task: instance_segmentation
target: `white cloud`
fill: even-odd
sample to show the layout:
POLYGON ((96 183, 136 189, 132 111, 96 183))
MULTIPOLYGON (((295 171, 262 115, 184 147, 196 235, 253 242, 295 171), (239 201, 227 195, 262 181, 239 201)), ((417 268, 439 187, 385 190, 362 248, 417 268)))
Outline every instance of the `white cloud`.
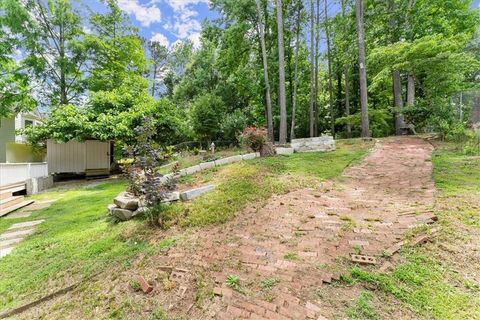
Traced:
POLYGON ((194 33, 189 36, 188 37, 189 40, 192 41, 194 49, 195 48, 199 48, 200 46, 200 39, 201 35, 198 31, 197 33, 194 33))
POLYGON ((153 4, 147 5, 141 5, 138 0, 119 0, 118 3, 119 7, 127 13, 129 14, 133 14, 138 21, 142 24, 142 26, 148 27, 151 23, 161 22, 161 13, 159 8, 153 4))
POLYGON ((155 33, 150 40, 153 41, 159 42, 162 45, 168 48, 169 46, 169 42, 167 38, 164 34, 160 33, 155 33))
POLYGON ((196 46, 199 42, 201 27, 201 23, 195 18, 198 16, 198 12, 193 9, 192 6, 200 4, 200 3, 209 4, 210 0, 165 0, 168 4, 174 11, 174 19, 173 23, 167 23, 164 27, 171 32, 180 39, 184 40, 189 38, 196 46))

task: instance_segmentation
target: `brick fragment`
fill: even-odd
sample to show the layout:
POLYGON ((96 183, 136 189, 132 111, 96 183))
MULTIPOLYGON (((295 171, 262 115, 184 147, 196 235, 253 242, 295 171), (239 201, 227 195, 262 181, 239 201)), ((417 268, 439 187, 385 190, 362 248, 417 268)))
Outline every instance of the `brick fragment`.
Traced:
POLYGON ((430 236, 425 234, 423 235, 419 235, 415 237, 411 240, 411 246, 414 246, 425 243, 429 240, 430 236))
POLYGON ((147 294, 151 292, 153 289, 153 288, 146 280, 143 276, 139 276, 138 279, 138 281, 141 287, 143 292, 147 294))

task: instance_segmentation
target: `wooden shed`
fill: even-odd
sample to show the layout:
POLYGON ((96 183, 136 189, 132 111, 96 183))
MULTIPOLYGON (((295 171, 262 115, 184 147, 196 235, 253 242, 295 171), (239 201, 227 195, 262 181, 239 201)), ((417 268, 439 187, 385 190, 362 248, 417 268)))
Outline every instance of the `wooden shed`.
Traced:
POLYGON ((47 140, 47 161, 49 174, 56 174, 69 173, 84 174, 87 176, 94 176, 107 175, 110 173, 111 161, 111 151, 112 141, 87 140, 82 142, 75 141, 71 141, 64 143, 57 143, 53 140, 47 140))

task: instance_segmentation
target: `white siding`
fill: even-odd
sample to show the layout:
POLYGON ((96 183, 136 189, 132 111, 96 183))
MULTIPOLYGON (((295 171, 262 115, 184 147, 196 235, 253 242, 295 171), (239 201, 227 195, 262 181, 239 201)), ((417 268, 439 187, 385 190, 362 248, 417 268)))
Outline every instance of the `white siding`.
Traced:
POLYGON ((106 142, 93 140, 88 140, 84 143, 86 143, 87 156, 86 165, 86 169, 110 169, 110 142, 106 142))
POLYGON ((86 168, 86 144, 82 142, 70 141, 66 143, 58 144, 52 140, 47 140, 47 160, 49 173, 76 173, 85 172, 86 168))
POLYGON ((88 140, 84 142, 70 141, 66 143, 59 144, 51 140, 47 140, 47 160, 49 169, 49 173, 83 173, 88 169, 110 169, 110 142, 106 142, 94 140, 88 140))
POLYGON ((10 143, 15 141, 15 120, 12 116, 12 118, 0 118, 0 163, 6 162, 6 143, 10 143))
POLYGON ((27 163, 5 164, 0 164, 0 187, 18 183, 25 183, 28 179, 35 178, 44 177, 48 176, 48 169, 46 163, 27 163))

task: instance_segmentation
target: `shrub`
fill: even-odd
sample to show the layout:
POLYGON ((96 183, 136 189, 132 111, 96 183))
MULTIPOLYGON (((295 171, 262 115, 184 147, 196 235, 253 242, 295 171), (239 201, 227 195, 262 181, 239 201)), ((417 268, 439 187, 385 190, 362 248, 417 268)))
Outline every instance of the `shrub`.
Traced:
POLYGON ((240 137, 240 141, 246 146, 250 148, 254 151, 256 152, 260 152, 260 151, 267 141, 267 135, 265 129, 261 128, 257 128, 252 126, 253 127, 248 127, 244 129, 240 137))

